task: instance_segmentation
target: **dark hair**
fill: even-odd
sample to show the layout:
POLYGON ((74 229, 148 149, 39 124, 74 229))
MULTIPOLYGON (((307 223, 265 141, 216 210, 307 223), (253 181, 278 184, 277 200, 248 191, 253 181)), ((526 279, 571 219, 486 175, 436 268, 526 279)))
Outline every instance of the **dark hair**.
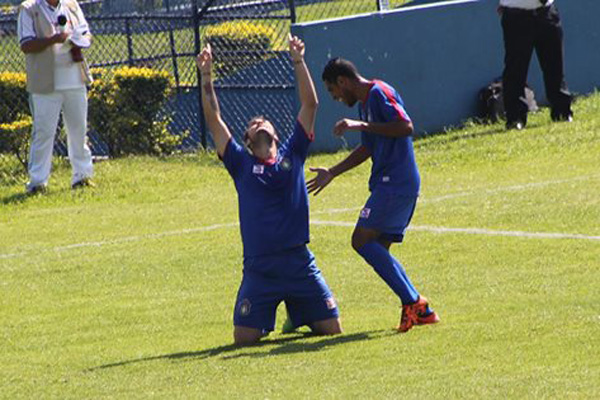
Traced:
POLYGON ((331 59, 326 65, 323 71, 322 80, 329 83, 337 83, 337 78, 341 76, 349 78, 353 80, 358 80, 360 75, 355 65, 350 61, 337 57, 338 58, 331 59))

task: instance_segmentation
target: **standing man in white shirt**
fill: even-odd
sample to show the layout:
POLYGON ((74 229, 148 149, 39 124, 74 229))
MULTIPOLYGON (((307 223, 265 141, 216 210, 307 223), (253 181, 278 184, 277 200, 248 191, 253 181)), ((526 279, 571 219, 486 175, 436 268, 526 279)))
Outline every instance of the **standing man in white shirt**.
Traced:
POLYGON ((86 47, 90 44, 91 36, 87 22, 76 0, 26 0, 19 6, 18 33, 20 46, 26 57, 27 79, 27 89, 30 95, 30 107, 33 118, 33 128, 29 161, 29 182, 26 188, 28 193, 32 194, 46 191, 51 169, 52 154, 61 110, 68 137, 68 152, 73 171, 71 187, 93 186, 91 179, 93 172, 92 157, 86 142, 88 104, 86 87, 92 80, 87 64, 81 55, 81 48, 75 44, 86 47))
POLYGON ((573 116, 571 108, 572 97, 567 88, 564 71, 563 31, 559 14, 553 0, 500 0, 499 12, 501 16, 504 36, 505 52, 505 67, 503 77, 504 100, 507 122, 507 129, 523 129, 527 122, 527 106, 524 89, 526 84, 529 66, 534 48, 543 73, 546 93, 551 109, 551 116, 554 121, 571 121, 573 116))

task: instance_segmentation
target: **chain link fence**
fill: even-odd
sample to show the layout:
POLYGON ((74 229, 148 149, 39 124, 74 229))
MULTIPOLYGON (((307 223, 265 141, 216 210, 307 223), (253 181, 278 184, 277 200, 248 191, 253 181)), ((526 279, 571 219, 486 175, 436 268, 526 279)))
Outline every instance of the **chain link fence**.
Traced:
MULTIPOLYGON (((262 114, 271 120, 283 137, 292 130, 294 120, 295 94, 293 70, 287 51, 287 36, 292 23, 339 17, 402 6, 407 0, 79 0, 94 35, 94 44, 84 52, 97 80, 90 90, 90 118, 89 143, 95 158, 139 153, 166 154, 175 151, 189 151, 212 146, 202 116, 195 57, 203 44, 211 43, 215 53, 215 84, 224 118, 235 135, 241 135, 251 117, 262 114), (142 78, 150 82, 126 92, 123 85, 142 78), (114 135, 130 135, 128 147, 114 135), (169 84, 165 87, 156 84, 161 79, 169 84), (146 146, 136 146, 134 141, 145 142, 146 146)), ((27 147, 31 129, 27 94, 24 88, 25 58, 19 47, 17 36, 17 7, 20 0, 0 1, 0 184, 12 184, 26 180, 27 147)), ((64 157, 67 153, 64 130, 61 122, 55 145, 55 154, 64 157)))

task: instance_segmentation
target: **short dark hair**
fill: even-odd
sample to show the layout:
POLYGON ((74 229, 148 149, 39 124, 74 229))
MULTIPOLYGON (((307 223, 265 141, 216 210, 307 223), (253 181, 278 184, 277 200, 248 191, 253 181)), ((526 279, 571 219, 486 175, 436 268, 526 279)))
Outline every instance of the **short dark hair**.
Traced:
POLYGON ((360 76, 358 70, 354 64, 351 61, 339 57, 331 59, 326 65, 323 71, 322 80, 329 83, 337 83, 337 78, 341 76, 349 78, 353 80, 358 80, 360 76))

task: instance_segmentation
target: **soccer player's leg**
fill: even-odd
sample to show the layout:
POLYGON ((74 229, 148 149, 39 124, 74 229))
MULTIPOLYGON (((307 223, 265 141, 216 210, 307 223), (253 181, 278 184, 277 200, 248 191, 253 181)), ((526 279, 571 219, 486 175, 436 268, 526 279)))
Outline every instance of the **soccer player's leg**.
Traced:
POLYGON ((415 206, 414 200, 405 198, 392 193, 374 191, 371 195, 361 212, 352 237, 352 246, 398 296, 404 305, 415 303, 418 299, 419 294, 414 286, 408 278, 402 266, 389 252, 389 246, 385 247, 381 242, 401 242, 403 237, 405 227, 407 226, 415 206))
POLYGON ((277 306, 282 300, 272 282, 259 274, 244 272, 244 276, 237 297, 234 312, 234 343, 238 345, 248 345, 256 343, 274 329, 277 306))
POLYGON ((343 332, 340 319, 339 317, 335 318, 332 318, 324 320, 316 321, 310 325, 313 333, 320 335, 329 335, 327 336, 340 334, 343 332))
POLYGON ((297 255, 298 259, 289 261, 303 266, 305 273, 301 276, 290 278, 286 284, 286 296, 285 301, 291 326, 295 328, 306 325, 310 327, 313 333, 321 335, 333 335, 342 333, 342 329, 337 304, 331 291, 316 264, 314 257, 307 248, 306 251, 297 255))
POLYGON ((426 300, 421 297, 407 275, 402 265, 389 253, 389 248, 393 242, 402 242, 406 230, 414 212, 416 204, 416 198, 402 196, 392 193, 374 191, 361 212, 360 217, 352 237, 353 248, 371 265, 378 274, 398 296, 402 303, 401 321, 397 329, 401 332, 407 332, 413 325, 431 323, 431 311, 426 300))
MULTIPOLYGON (((414 321, 414 325, 425 325, 437 323, 440 319, 436 312, 431 309, 426 298, 420 295, 417 303, 413 304, 411 308, 416 308, 415 312, 416 316, 416 320, 414 321)), ((385 235, 381 235, 377 240, 385 249, 389 251, 390 247, 394 242, 390 240, 385 238, 385 235)), ((405 276, 406 274, 404 268, 402 271, 405 276)), ((402 317, 407 318, 407 316, 405 315, 402 317)), ((399 328, 402 324, 401 321, 399 328)), ((408 279, 407 275, 405 279, 408 279)))
POLYGON ((337 305, 334 298, 325 281, 320 274, 317 276, 312 276, 296 282, 294 285, 296 288, 286 300, 286 304, 288 311, 290 320, 293 326, 297 327, 306 325, 310 327, 313 333, 320 335, 334 335, 342 333, 342 328, 337 305))

